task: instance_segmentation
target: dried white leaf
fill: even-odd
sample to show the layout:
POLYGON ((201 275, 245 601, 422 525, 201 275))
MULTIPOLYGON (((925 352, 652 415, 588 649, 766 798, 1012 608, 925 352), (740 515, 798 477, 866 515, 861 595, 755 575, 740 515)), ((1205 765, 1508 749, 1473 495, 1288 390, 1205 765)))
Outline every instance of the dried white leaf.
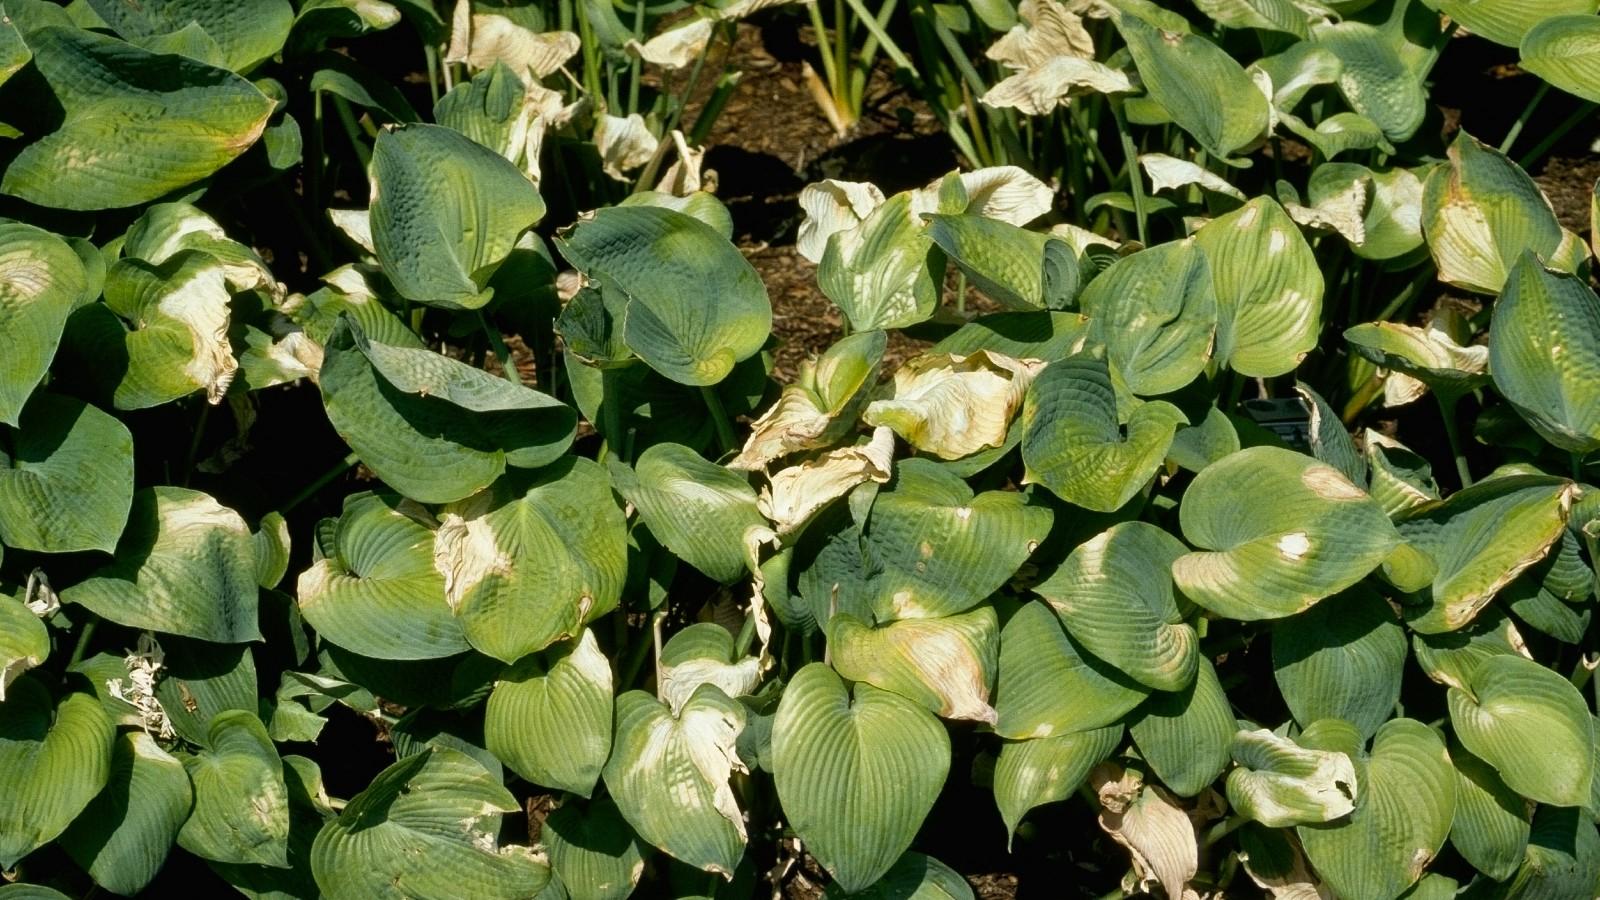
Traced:
POLYGON ((1137 159, 1151 180, 1153 192, 1185 187, 1192 184, 1244 202, 1246 195, 1220 176, 1193 162, 1158 153, 1140 155, 1137 159))

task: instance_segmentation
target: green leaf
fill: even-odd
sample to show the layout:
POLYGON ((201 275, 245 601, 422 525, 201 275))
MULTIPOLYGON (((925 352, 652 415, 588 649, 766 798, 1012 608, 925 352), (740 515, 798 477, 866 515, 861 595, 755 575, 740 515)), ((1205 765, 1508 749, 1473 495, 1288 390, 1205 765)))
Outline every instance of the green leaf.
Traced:
POLYGON ((194 794, 183 764, 160 748, 152 737, 141 731, 122 732, 115 742, 108 784, 60 838, 60 845, 103 889, 125 896, 136 895, 155 878, 191 809, 194 794))
POLYGON ((1092 768, 1109 758, 1121 743, 1124 729, 1120 723, 1099 728, 1031 740, 1007 741, 1001 745, 993 776, 995 800, 1007 829, 1008 847, 1019 823, 1030 810, 1042 805, 1060 801, 1072 796, 1092 768))
POLYGON ((578 636, 583 625, 611 611, 618 604, 626 576, 626 523, 611 494, 611 486, 604 469, 588 459, 566 457, 539 473, 538 480, 521 496, 484 513, 484 503, 477 499, 443 509, 434 547, 434 566, 445 575, 445 596, 473 648, 508 664, 566 637, 578 636))
POLYGON ((566 451, 576 431, 576 415, 571 408, 546 395, 427 350, 388 345, 368 340, 353 318, 343 316, 326 343, 319 384, 329 420, 361 458, 380 478, 409 498, 426 503, 447 503, 467 497, 490 484, 510 467, 534 468, 552 463, 566 451))
POLYGON ((604 799, 585 804, 570 800, 549 815, 544 824, 543 839, 548 848, 552 868, 573 900, 625 900, 634 890, 644 869, 644 856, 650 848, 642 846, 612 800, 604 799))
POLYGON ((201 857, 221 862, 286 867, 289 829, 288 795, 280 759, 265 727, 251 711, 227 710, 212 718, 208 730, 209 748, 184 758, 184 765, 194 786, 194 808, 178 835, 179 846, 201 857))
POLYGON ((1328 823, 1299 825, 1296 830, 1311 864, 1338 896, 1381 898, 1393 900, 1419 879, 1447 839, 1455 805, 1455 777, 1443 743, 1432 730, 1417 721, 1402 718, 1388 721, 1376 734, 1370 755, 1359 758, 1359 736, 1338 720, 1323 720, 1307 728, 1298 742, 1306 748, 1343 752, 1355 759, 1359 789, 1349 817, 1328 823))
POLYGON ((909 459, 897 463, 895 480, 876 496, 862 538, 862 558, 874 576, 870 584, 872 613, 879 621, 910 618, 931 618, 953 615, 976 606, 1012 577, 1049 532, 1054 515, 1045 507, 1032 505, 1019 492, 989 491, 976 495, 959 477, 926 460, 909 459))
POLYGON ((84 300, 89 288, 88 276, 72 247, 54 234, 24 223, 0 221, 0 358, 5 361, 0 373, 0 423, 17 426, 26 400, 43 379, 61 339, 68 315, 84 300))
POLYGON ((161 677, 156 681, 155 694, 176 733, 191 743, 204 747, 210 747, 210 723, 216 715, 226 710, 258 711, 258 681, 254 658, 249 644, 221 645, 170 636, 161 643, 162 665, 161 677))
POLYGON ((1207 151, 1218 157, 1229 157, 1256 142, 1267 130, 1270 115, 1267 100, 1236 61, 1210 40, 1198 34, 1169 30, 1162 21, 1146 21, 1131 4, 1118 4, 1122 11, 1114 15, 1115 25, 1126 42, 1149 96, 1181 127, 1190 133, 1207 151))
POLYGON ((27 402, 7 449, 0 449, 0 543, 13 548, 53 553, 90 550, 113 551, 127 521, 133 497, 134 452, 132 435, 119 420, 82 401, 40 390, 27 402))
POLYGON ((1457 777, 1457 802, 1450 837, 1451 844, 1474 867, 1490 878, 1502 881, 1512 876, 1522 862, 1528 842, 1533 804, 1519 795, 1506 784, 1489 764, 1458 745, 1452 744, 1450 753, 1457 777))
POLYGON ((1183 594, 1217 615, 1244 620, 1280 618, 1298 613, 1360 581, 1392 552, 1400 539, 1381 508, 1335 468, 1292 451, 1263 446, 1245 449, 1205 468, 1186 489, 1179 512, 1185 539, 1204 549, 1179 557, 1172 565, 1174 580, 1183 594))
POLYGON ((744 819, 728 780, 734 771, 744 771, 734 745, 748 718, 746 708, 713 685, 702 685, 675 717, 669 708, 644 691, 630 691, 617 698, 613 750, 603 774, 607 788, 625 818, 643 840, 688 865, 731 879, 746 846, 744 819))
POLYGON ((982 215, 935 215, 927 217, 927 235, 967 276, 975 287, 1004 308, 1012 310, 1036 310, 1045 308, 1042 258, 1050 235, 1025 230, 1015 225, 982 215))
POLYGON ((1238 766, 1228 776, 1226 786, 1228 801, 1235 812, 1269 827, 1286 827, 1299 824, 1329 822, 1353 811, 1357 797, 1356 771, 1350 756, 1343 752, 1307 748, 1265 729, 1238 730, 1233 739, 1231 753, 1238 766))
POLYGON ((723 381, 737 363, 755 354, 764 345, 772 325, 771 305, 759 275, 732 243, 710 226, 686 214, 655 207, 636 206, 602 209, 583 219, 556 239, 566 260, 602 287, 608 302, 622 307, 623 338, 628 347, 659 373, 684 385, 707 386, 723 381))
POLYGON ((1537 802, 1560 806, 1580 806, 1588 801, 1593 770, 1593 724, 1583 697, 1565 678, 1533 661, 1513 655, 1497 655, 1484 660, 1471 672, 1464 687, 1452 687, 1448 695, 1452 727, 1467 750, 1491 764, 1512 790, 1537 802))
POLYGON ((0 26, 0 86, 31 60, 32 54, 16 24, 8 18, 0 26))
POLYGON ((113 399, 118 409, 140 409, 163 404, 203 389, 210 403, 220 403, 238 368, 227 338, 230 317, 227 267, 210 253, 186 249, 158 265, 135 259, 122 259, 109 269, 105 289, 105 306, 127 323, 118 329, 108 321, 104 336, 94 336, 105 343, 90 350, 97 355, 105 354, 106 371, 99 377, 114 383, 113 399))
POLYGON ((738 457, 729 464, 734 469, 758 469, 781 457, 804 450, 830 446, 850 434, 877 381, 888 337, 881 331, 856 333, 833 343, 819 358, 802 361, 796 380, 784 388, 777 401, 752 423, 750 436, 738 457))
POLYGON ((1594 0, 1546 0, 1569 7, 1578 6, 1584 14, 1540 16, 1527 20, 1534 23, 1521 38, 1519 66, 1567 92, 1591 102, 1600 103, 1600 19, 1593 15, 1594 0))
POLYGON ((1315 4, 1296 3, 1291 0, 1197 0, 1196 7, 1219 24, 1231 28, 1253 28, 1290 34, 1303 39, 1309 35, 1309 23, 1315 19, 1315 4))
POLYGON ((299 612, 323 639, 370 658, 399 660, 428 659, 451 656, 468 649, 467 638, 446 597, 446 579, 435 566, 434 537, 425 509, 394 496, 363 492, 346 497, 325 555, 299 576, 297 588, 299 612))
POLYGON ((1428 98, 1422 80, 1409 66, 1386 29, 1362 22, 1346 21, 1314 28, 1312 34, 1314 45, 1332 52, 1343 63, 1337 81, 1341 95, 1352 110, 1375 123, 1389 140, 1397 142, 1408 140, 1421 125, 1427 112, 1428 98))
MULTIPOLYGON (((763 663, 760 657, 747 655, 736 659, 735 635, 722 625, 712 621, 692 624, 678 631, 661 650, 658 660, 658 696, 676 713, 702 684, 713 684, 730 698, 736 699, 752 693, 761 680, 763 663)), ((741 737, 750 737, 749 729, 741 737)))
POLYGON ((1244 376, 1272 377, 1292 371, 1316 344, 1321 323, 1323 280, 1317 261, 1297 226, 1277 202, 1268 197, 1257 197, 1238 209, 1209 221, 1193 237, 1208 259, 1215 291, 1218 319, 1214 357, 1244 376))
POLYGON ((1525 251, 1513 266, 1499 300, 1494 304, 1489 337, 1489 365, 1496 387, 1543 439, 1570 453, 1588 454, 1600 448, 1600 388, 1595 387, 1600 376, 1600 299, 1580 277, 1545 268, 1531 252, 1525 251))
POLYGON ((1217 302, 1206 257, 1189 238, 1156 246, 1118 259, 1088 283, 1079 300, 1082 310, 1090 316, 1089 343, 1105 345, 1108 364, 1117 372, 1116 383, 1137 396, 1153 396, 1178 391, 1195 379, 1207 366, 1217 324, 1217 302))
POLYGON ((138 491, 134 496, 128 526, 117 546, 114 560, 87 579, 61 592, 62 602, 79 604, 100 616, 126 626, 221 643, 239 643, 260 640, 254 547, 248 528, 238 514, 204 493, 176 487, 159 487, 138 491))
POLYGON ((41 206, 79 211, 131 206, 153 200, 209 175, 245 151, 260 136, 276 104, 238 75, 185 58, 151 53, 114 38, 72 28, 45 27, 27 36, 35 67, 47 83, 62 114, 57 129, 22 148, 0 179, 0 191, 41 206))
POLYGON ((904 619, 873 627, 846 613, 834 614, 827 626, 830 661, 841 677, 892 692, 915 701, 941 717, 973 720, 993 725, 996 713, 988 702, 997 664, 999 626, 994 607, 986 605, 948 617, 904 619))
POLYGON ((1230 418, 1213 404, 1207 410, 1204 418, 1196 424, 1179 427, 1175 433, 1172 444, 1167 453, 1167 461, 1195 473, 1241 449, 1239 433, 1230 418))
POLYGON ((509 254, 522 233, 543 217, 545 206, 534 185, 507 160, 456 131, 442 126, 415 124, 379 132, 374 148, 371 169, 371 232, 377 258, 398 293, 412 301, 452 309, 477 309, 489 301, 488 279, 509 254))
POLYGON ((1083 353, 1047 365, 1029 388, 1022 411, 1022 451, 1026 483, 1039 483, 1067 502, 1095 511, 1110 512, 1123 506, 1146 486, 1162 463, 1178 425, 1187 421, 1176 407, 1164 401, 1150 401, 1125 412, 1119 406, 1106 362, 1083 353))
POLYGON ((973 900, 974 895, 971 887, 961 875, 940 861, 920 853, 907 851, 881 879, 863 891, 846 894, 836 882, 829 884, 824 895, 829 900, 838 900, 846 896, 860 900, 973 900))
POLYGON ((1013 739, 1033 739, 1100 728, 1119 721, 1145 699, 1147 690, 1079 646, 1046 604, 1026 602, 1002 628, 995 708, 999 717, 993 730, 1002 737, 1013 739))
POLYGON ((1394 389, 1397 374, 1433 390, 1442 402, 1448 403, 1482 386, 1489 379, 1486 371, 1490 349, 1480 345, 1461 346, 1440 321, 1447 318, 1442 312, 1425 328, 1391 322, 1375 322, 1356 325, 1344 331, 1344 337, 1354 351, 1390 373, 1385 383, 1386 406, 1395 406, 1421 393, 1420 389, 1402 392, 1394 389))
POLYGON ((496 844, 502 813, 521 813, 520 803, 474 759, 454 749, 431 749, 396 762, 381 773, 317 834, 311 853, 311 866, 318 887, 329 900, 462 896, 536 896, 550 879, 549 867, 526 847, 496 844))
POLYGON ((773 727, 773 768, 775 785, 789 823, 811 853, 846 892, 862 891, 887 874, 910 844, 942 788, 951 762, 949 737, 933 715, 912 702, 861 683, 852 691, 825 665, 811 663, 794 676, 784 692, 773 727))
POLYGON ((1497 607, 1489 607, 1469 625, 1457 631, 1432 634, 1417 633, 1412 636, 1412 646, 1419 666, 1432 681, 1449 687, 1466 688, 1472 673, 1483 660, 1496 655, 1528 655, 1524 640, 1512 619, 1497 607))
POLYGON ((1182 543, 1157 527, 1141 522, 1127 522, 1116 525, 1076 547, 1058 569, 1033 589, 1055 610, 1070 633, 1090 652, 1151 689, 1177 692, 1192 681, 1198 662, 1198 638, 1193 628, 1184 622, 1173 593, 1171 563, 1186 551, 1182 543))
POLYGON ((1229 749, 1238 726, 1229 701, 1220 683, 1210 660, 1202 658, 1192 683, 1174 691, 1156 691, 1128 718, 1129 731, 1141 754, 1164 784, 1182 797, 1196 796, 1216 779, 1230 762, 1229 749))
POLYGON ((115 0, 89 0, 89 6, 123 38, 136 43, 176 31, 192 24, 200 26, 222 51, 221 67, 242 73, 277 53, 282 47, 294 18, 293 10, 286 0, 250 0, 221 8, 204 0, 144 0, 137 4, 120 3, 115 0))
MULTIPOLYGON (((1406 543, 1432 563, 1431 592, 1427 605, 1406 607, 1405 612, 1409 627, 1425 634, 1454 630, 1468 624, 1505 587, 1524 571, 1542 559, 1563 533, 1576 487, 1569 481, 1547 476, 1515 475, 1486 480, 1452 495, 1448 500, 1419 506, 1396 524, 1406 543)), ((1399 585, 1406 590, 1428 585, 1425 577, 1420 585, 1399 585)))
POLYGON ((933 274, 944 270, 944 255, 929 236, 913 207, 911 192, 903 192, 878 205, 859 225, 830 234, 817 271, 818 287, 843 312, 852 332, 906 327, 926 321, 933 313, 939 301, 942 280, 933 274))
POLYGON ((1463 131, 1448 148, 1448 163, 1434 168, 1425 181, 1421 223, 1441 281, 1476 293, 1498 294, 1507 281, 1509 272, 1526 251, 1532 251, 1554 267, 1573 272, 1585 256, 1581 241, 1560 226, 1546 197, 1532 179, 1509 158, 1463 131))
POLYGON ((1553 17, 1578 17, 1593 18, 1599 3, 1594 0, 1437 0, 1437 9, 1457 22, 1470 33, 1509 47, 1518 47, 1533 28, 1553 17))
POLYGON ((530 655, 497 679, 485 709, 484 729, 485 747, 509 767, 532 783, 590 796, 612 747, 613 679, 610 663, 600 651, 592 631, 585 629, 576 640, 552 649, 542 658, 530 655))
POLYGON ((256 555, 256 568, 257 582, 262 588, 270 590, 276 587, 287 573, 291 548, 289 527, 282 514, 275 511, 262 516, 256 531, 252 534, 256 555))
POLYGON ((688 448, 678 444, 656 444, 641 454, 632 472, 619 464, 611 464, 611 475, 618 491, 638 509, 641 518, 658 540, 681 559, 717 581, 730 584, 746 575, 745 536, 753 529, 768 530, 767 519, 758 511, 756 494, 742 473, 705 460, 688 448))
POLYGON ((1303 725, 1325 718, 1338 718, 1352 724, 1365 739, 1387 720, 1399 699, 1407 652, 1406 636, 1389 604, 1380 596, 1366 587, 1356 587, 1294 616, 1274 622, 1271 640, 1272 661, 1275 679, 1295 720, 1303 725))
POLYGON ((0 868, 11 869, 20 859, 59 836, 105 786, 110 778, 115 726, 92 695, 73 692, 55 701, 46 687, 32 676, 24 676, 13 683, 7 698, 0 706, 0 813, 0 868))
POLYGON ((929 349, 928 353, 964 356, 983 350, 1017 359, 1036 359, 1051 362, 1065 358, 1082 349, 1087 330, 1088 318, 1078 313, 1054 311, 1034 311, 1030 312, 1003 312, 980 316, 967 323, 929 349))

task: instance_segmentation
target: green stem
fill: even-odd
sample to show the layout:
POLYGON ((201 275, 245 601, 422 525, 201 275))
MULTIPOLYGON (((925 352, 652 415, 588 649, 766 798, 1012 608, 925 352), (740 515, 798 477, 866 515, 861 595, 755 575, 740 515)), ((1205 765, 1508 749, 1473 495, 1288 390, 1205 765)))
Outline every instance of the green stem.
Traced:
POLYGON ((281 514, 286 514, 302 503, 316 494, 360 461, 355 452, 350 452, 337 463, 278 509, 281 514))
POLYGON ((806 4, 819 50, 819 55, 823 64, 825 78, 831 88, 839 83, 839 75, 828 38, 829 32, 824 22, 820 9, 820 3, 814 2, 806 4))
POLYGON ((502 364, 504 379, 517 384, 523 384, 522 380, 517 370, 510 351, 505 342, 503 336, 498 329, 492 326, 480 308, 477 312, 478 322, 489 343, 490 347, 502 364))
MULTIPOLYGON (((632 686, 637 678, 646 655, 653 647, 651 640, 642 640, 632 645, 618 682, 620 689, 625 690, 632 686)), ((653 614, 652 621, 663 614, 659 611, 653 614)), ((615 615, 624 616, 624 612, 620 610, 615 615)))
POLYGON ((1531 151, 1517 161, 1519 166, 1526 169, 1542 158, 1551 148, 1576 126, 1592 119, 1598 104, 1588 100, 1559 125, 1547 134, 1545 138, 1531 151))
POLYGON ((883 27, 866 7, 862 0, 844 0, 869 33, 879 41, 883 50, 898 67, 905 69, 914 77, 921 78, 918 70, 883 27))
MULTIPOLYGON (((631 114, 637 111, 640 89, 642 58, 635 53, 631 62, 629 71, 630 77, 628 96, 627 113, 631 114)), ((633 25, 633 33, 636 39, 643 43, 645 39, 644 32, 646 0, 635 0, 635 13, 633 25)))
POLYGON ((621 449, 623 440, 622 427, 623 418, 620 396, 620 376, 617 369, 604 367, 601 371, 602 383, 601 420, 602 438, 607 442, 606 446, 614 455, 626 462, 621 453, 615 452, 621 449))
POLYGON ((84 658, 90 642, 99 622, 99 618, 91 614, 91 618, 87 620, 79 634, 69 661, 68 667, 76 666, 84 658))
POLYGON ((1435 394, 1443 420, 1445 433, 1463 489, 1472 485, 1473 481, 1467 461, 1461 445, 1456 420, 1457 397, 1441 394, 1436 389, 1435 394))
POLYGON ((1421 270, 1392 301, 1383 308, 1375 319, 1379 321, 1388 321, 1408 310, 1425 286, 1433 280, 1434 271, 1431 265, 1424 264, 1421 270))
POLYGON ((1146 243, 1146 215, 1144 189, 1141 176, 1138 168, 1137 151, 1127 125, 1121 102, 1113 101, 1111 105, 1118 129, 1125 160, 1125 167, 1134 204, 1138 239, 1142 245, 1146 243))
POLYGON ((433 45, 429 44, 424 46, 426 69, 432 103, 436 105, 440 99, 440 95, 437 75, 438 59, 437 49, 433 45))
POLYGON ((183 486, 187 487, 190 482, 198 453, 209 419, 212 407, 209 403, 203 402, 198 421, 195 425, 186 456, 183 480, 183 486))
POLYGON ((361 132, 348 102, 343 98, 337 95, 332 95, 338 117, 357 157, 360 161, 364 174, 370 166, 371 152, 361 138, 361 132))
POLYGON ((733 428, 724 405, 714 386, 701 386, 701 392, 713 422, 721 452, 725 454, 733 451, 737 447, 733 428))
POLYGON ((1548 82, 1541 82, 1534 95, 1513 124, 1499 147, 1499 151, 1503 154, 1507 154, 1549 90, 1551 86, 1548 82))

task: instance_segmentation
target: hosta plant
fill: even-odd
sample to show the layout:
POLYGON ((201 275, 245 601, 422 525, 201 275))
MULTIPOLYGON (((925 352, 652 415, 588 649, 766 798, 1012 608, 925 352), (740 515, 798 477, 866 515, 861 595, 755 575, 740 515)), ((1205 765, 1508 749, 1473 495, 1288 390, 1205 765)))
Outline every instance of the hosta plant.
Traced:
MULTIPOLYGON (((1151 3, 973 3, 1008 79, 982 95, 987 106, 1041 116, 1103 97, 1123 149, 1130 218, 1089 217, 1079 170, 1054 187, 1020 164, 971 167, 904 191, 830 178, 804 188, 796 243, 848 332, 779 383, 771 299, 680 131, 674 177, 651 123, 637 113, 641 65, 695 65, 755 3, 673 12, 618 4, 241 3, 0 1, 0 529, 0 898, 238 892, 251 897, 564 898, 805 896, 969 899, 977 852, 1065 854, 1077 879, 1042 889, 1084 895, 1589 898, 1600 894, 1595 593, 1600 552, 1600 311, 1590 251, 1515 159, 1463 131, 1435 149, 1414 139, 1426 114, 1425 76, 1450 30, 1520 47, 1527 71, 1592 101, 1595 3, 1195 3, 1223 27, 1277 34, 1248 69, 1181 15, 1151 3), (405 21, 440 95, 429 115, 345 52, 405 21), (1318 153, 1300 185, 1224 176, 1292 133, 1318 153), (578 160, 644 187, 607 207, 578 160), (1133 128, 1168 129, 1184 155, 1136 152, 1133 128), (1462 295, 1413 316, 1436 283, 1462 295), (1151 206, 1142 177, 1183 197, 1151 206), (579 53, 585 77, 547 85, 579 53)), ((915 5, 914 37, 953 52, 975 27, 963 8, 915 5)), ((1068 113, 1074 152, 1100 153, 1088 122, 1068 113)), ((894 11, 849 10, 885 37, 894 11)), ((999 116, 1017 150, 1028 128, 999 116)))

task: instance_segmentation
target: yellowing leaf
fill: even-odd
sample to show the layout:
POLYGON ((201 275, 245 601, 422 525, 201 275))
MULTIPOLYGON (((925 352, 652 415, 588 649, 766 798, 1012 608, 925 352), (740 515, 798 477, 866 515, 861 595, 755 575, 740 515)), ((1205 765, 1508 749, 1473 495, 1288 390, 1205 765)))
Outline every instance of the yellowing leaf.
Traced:
POLYGON ((1010 423, 1033 378, 1046 364, 1037 360, 1019 360, 987 350, 967 355, 927 353, 908 362, 895 374, 893 386, 886 397, 869 404, 862 418, 870 425, 887 425, 915 447, 945 459, 957 459, 1004 443, 1010 423))

